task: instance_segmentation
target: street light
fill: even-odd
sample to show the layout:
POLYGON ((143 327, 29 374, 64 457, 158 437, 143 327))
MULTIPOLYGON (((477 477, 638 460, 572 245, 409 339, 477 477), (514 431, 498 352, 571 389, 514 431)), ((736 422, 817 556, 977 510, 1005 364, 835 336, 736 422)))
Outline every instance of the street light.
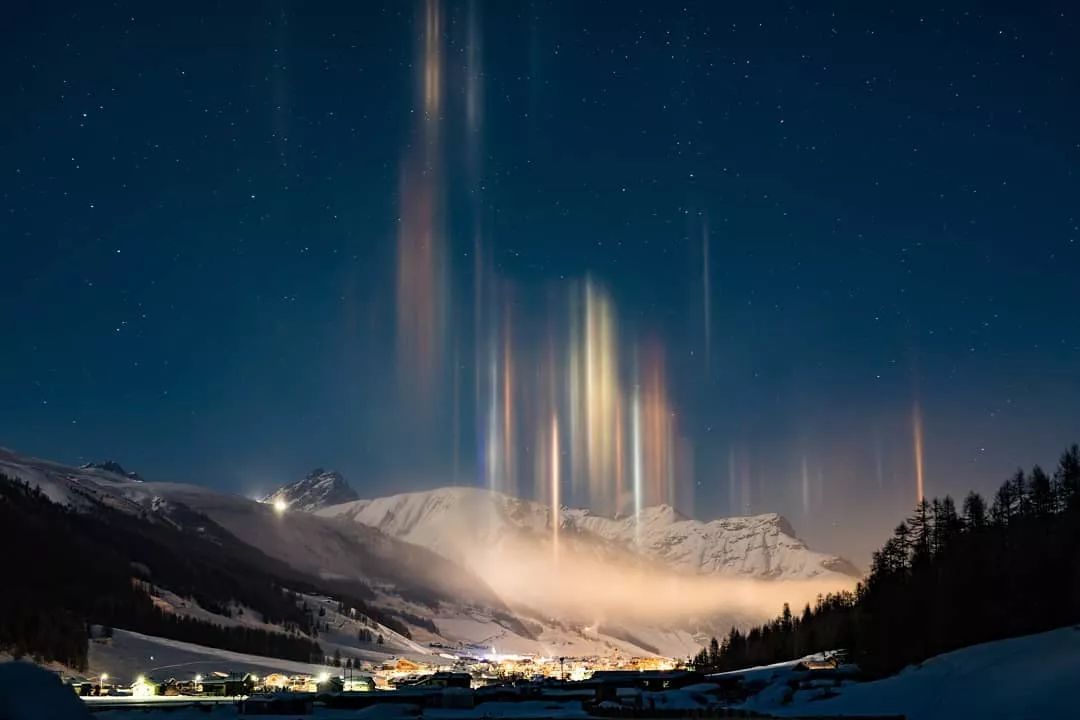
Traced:
POLYGON ((284 514, 288 507, 288 503, 284 499, 278 498, 273 502, 273 508, 276 514, 280 516, 284 514))
POLYGON ((108 674, 104 672, 100 674, 99 683, 99 697, 103 692, 103 687, 104 683, 108 678, 108 674))

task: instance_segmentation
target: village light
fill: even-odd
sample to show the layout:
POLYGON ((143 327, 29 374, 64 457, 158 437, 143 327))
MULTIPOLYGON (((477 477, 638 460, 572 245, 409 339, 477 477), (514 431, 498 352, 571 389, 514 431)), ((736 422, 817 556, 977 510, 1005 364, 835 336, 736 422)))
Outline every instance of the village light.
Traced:
POLYGON ((148 681, 144 675, 138 675, 132 687, 132 696, 138 698, 145 698, 153 696, 155 692, 155 689, 153 683, 148 681))
POLYGON ((284 499, 278 498, 273 503, 273 508, 276 514, 280 516, 284 514, 288 508, 288 503, 284 499))
POLYGON ((99 696, 103 691, 103 687, 104 683, 108 678, 108 674, 104 672, 100 674, 99 685, 99 696))

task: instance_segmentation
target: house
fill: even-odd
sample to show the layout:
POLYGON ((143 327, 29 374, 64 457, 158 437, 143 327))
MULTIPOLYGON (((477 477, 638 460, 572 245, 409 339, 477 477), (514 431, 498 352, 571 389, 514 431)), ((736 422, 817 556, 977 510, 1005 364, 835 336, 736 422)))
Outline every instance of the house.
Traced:
POLYGON ((344 692, 369 692, 375 690, 375 681, 373 677, 369 675, 353 675, 344 679, 344 692))
POLYGON ((131 693, 133 697, 140 698, 152 697, 159 694, 159 684, 144 675, 139 675, 131 686, 131 693))
POLYGON ((400 673, 415 673, 421 670, 422 667, 419 663, 411 661, 405 658, 398 658, 391 669, 400 673))
POLYGON ((471 687, 471 683, 472 679, 470 673, 458 672, 438 672, 421 678, 415 682, 406 684, 411 687, 432 687, 443 688, 454 687, 467 689, 471 687))
POLYGON ((796 671, 829 671, 837 669, 838 663, 836 657, 827 657, 822 659, 805 659, 796 664, 793 669, 796 671))
POLYGON ((201 684, 202 694, 212 696, 220 696, 231 697, 250 694, 254 685, 251 675, 235 673, 230 674, 215 672, 209 677, 203 678, 201 684))
POLYGON ((289 676, 279 673, 272 673, 262 678, 262 686, 266 688, 281 689, 290 686, 291 680, 289 676))

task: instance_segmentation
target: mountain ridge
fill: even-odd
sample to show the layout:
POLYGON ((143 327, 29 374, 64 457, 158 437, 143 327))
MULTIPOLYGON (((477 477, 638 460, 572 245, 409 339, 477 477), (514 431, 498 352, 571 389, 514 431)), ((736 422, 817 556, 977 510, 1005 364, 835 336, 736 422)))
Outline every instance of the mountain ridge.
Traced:
POLYGON ((477 488, 461 487, 331 505, 309 513, 191 484, 136 481, 103 468, 81 469, 0 449, 0 471, 40 489, 51 501, 83 514, 112 509, 238 547, 229 537, 249 547, 248 557, 267 556, 334 592, 343 588, 404 625, 419 644, 547 655, 583 656, 601 654, 687 656, 696 653, 704 640, 735 625, 746 626, 778 611, 783 601, 797 606, 817 595, 853 586, 854 578, 834 572, 798 540, 785 535, 778 515, 726 520, 755 531, 738 541, 730 536, 723 552, 738 553, 740 541, 759 555, 780 543, 788 557, 730 565, 706 573, 678 567, 676 550, 705 542, 698 535, 707 524, 687 520, 664 506, 643 513, 655 526, 649 536, 658 542, 647 555, 628 542, 634 527, 627 518, 605 518, 577 508, 559 510, 560 552, 552 553, 550 507, 477 488), (690 529, 678 543, 665 534, 673 528, 690 529), (367 525, 356 517, 366 511, 374 514, 367 525))
POLYGON ((261 502, 273 504, 281 502, 289 509, 311 512, 325 506, 357 500, 359 496, 342 474, 336 471, 327 471, 322 468, 315 468, 303 478, 287 484, 262 498, 261 502))
MULTIPOLYGON (((572 535, 576 541, 591 540, 660 562, 684 572, 779 579, 807 579, 831 573, 857 578, 859 570, 844 558, 811 550, 798 538, 790 522, 778 513, 718 518, 706 522, 687 518, 670 506, 660 505, 642 509, 640 516, 607 517, 582 508, 559 508, 559 530, 562 535, 572 535)), ((324 506, 313 511, 325 517, 348 517, 354 521, 377 528, 394 537, 426 547, 450 558, 467 557, 512 535, 552 536, 551 506, 482 488, 467 486, 448 486, 425 491, 418 491, 324 506)))

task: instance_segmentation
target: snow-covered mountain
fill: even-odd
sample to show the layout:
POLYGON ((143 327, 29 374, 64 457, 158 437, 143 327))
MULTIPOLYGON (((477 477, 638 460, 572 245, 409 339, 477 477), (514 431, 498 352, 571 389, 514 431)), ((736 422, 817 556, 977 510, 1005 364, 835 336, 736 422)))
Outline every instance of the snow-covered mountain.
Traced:
POLYGON ((340 473, 316 468, 301 479, 283 486, 261 500, 266 503, 284 502, 289 509, 312 512, 324 507, 356 500, 359 496, 340 473))
MULTIPOLYGON (((857 569, 844 559, 808 549, 784 517, 774 513, 745 517, 722 518, 706 522, 688 519, 667 505, 643 509, 640 515, 615 519, 592 514, 589 510, 562 508, 558 520, 561 541, 579 551, 590 546, 593 552, 616 552, 645 558, 671 570, 689 573, 776 580, 805 580, 836 575, 857 577, 857 569)), ((317 514, 327 517, 347 517, 398 538, 428 548, 456 562, 486 555, 494 547, 531 538, 538 542, 553 541, 552 511, 549 506, 476 487, 447 487, 430 491, 409 493, 369 500, 360 500, 321 508, 317 514)))
POLYGON ((855 582, 842 559, 808 550, 782 518, 772 515, 698 522, 681 517, 668 507, 650 508, 638 518, 607 518, 564 507, 558 515, 559 543, 554 543, 550 507, 477 488, 450 487, 371 500, 354 500, 300 513, 299 508, 317 502, 311 493, 282 512, 262 502, 196 485, 138 481, 107 467, 76 468, 0 450, 0 472, 39 488, 50 500, 84 513, 106 508, 191 533, 284 578, 296 577, 330 595, 340 591, 369 599, 372 607, 406 626, 416 642, 447 647, 570 656, 601 654, 688 656, 707 638, 776 615, 784 601, 798 607, 818 594, 851 587, 855 582))
POLYGON ((79 469, 95 469, 113 473, 124 477, 128 479, 137 480, 143 479, 136 472, 124 470, 126 469, 117 462, 110 460, 106 460, 101 462, 91 462, 83 464, 79 469))

